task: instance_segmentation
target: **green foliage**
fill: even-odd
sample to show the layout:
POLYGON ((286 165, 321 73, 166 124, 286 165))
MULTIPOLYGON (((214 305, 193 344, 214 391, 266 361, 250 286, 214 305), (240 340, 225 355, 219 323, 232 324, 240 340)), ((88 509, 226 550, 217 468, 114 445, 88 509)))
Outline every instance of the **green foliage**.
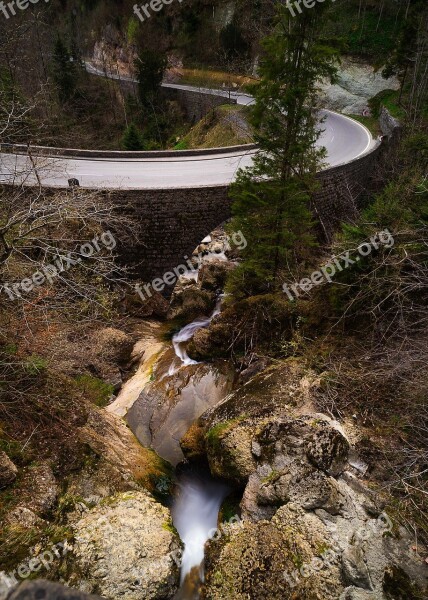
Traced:
POLYGON ((24 365, 25 371, 30 375, 37 375, 45 371, 47 367, 47 362, 44 358, 37 355, 31 355, 26 361, 24 365))
POLYGON ((139 28, 139 22, 135 17, 131 17, 128 22, 127 36, 127 40, 129 44, 135 43, 137 36, 139 28))
POLYGON ((314 240, 311 230, 312 219, 309 204, 310 197, 316 187, 315 174, 325 155, 325 150, 314 148, 319 135, 316 112, 312 108, 315 104, 317 80, 335 75, 336 50, 326 44, 319 36, 322 17, 327 5, 318 6, 317 11, 307 10, 293 18, 286 8, 279 6, 275 30, 263 43, 264 50, 259 69, 261 80, 253 89, 256 102, 250 117, 260 151, 255 158, 253 168, 240 172, 230 192, 234 202, 232 209, 233 217, 232 228, 243 232, 248 244, 242 253, 242 262, 232 276, 228 289, 237 297, 270 292, 279 289, 283 271, 295 271, 299 264, 309 257, 314 240))
POLYGON ((383 90, 375 96, 368 101, 368 104, 374 117, 379 118, 382 106, 386 107, 392 116, 402 120, 405 116, 405 112, 398 105, 398 101, 399 93, 394 90, 383 90))
POLYGON ((146 49, 141 51, 135 62, 135 66, 138 85, 138 91, 140 100, 143 106, 152 108, 156 106, 159 102, 160 95, 159 94, 160 88, 167 65, 167 61, 166 56, 157 51, 146 49))
POLYGON ((398 33, 400 4, 392 0, 386 0, 382 2, 367 3, 362 4, 360 0, 346 0, 342 2, 333 4, 330 13, 331 19, 325 22, 325 34, 341 37, 344 53, 363 57, 381 65, 385 64, 396 44, 396 38, 398 33))
POLYGON ((70 101, 75 96, 77 81, 77 73, 75 63, 72 54, 58 34, 53 53, 53 61, 52 65, 54 81, 57 87, 59 100, 62 105, 70 101))
POLYGON ((188 148, 188 143, 185 139, 181 139, 174 147, 174 150, 187 150, 188 148))
POLYGON ((124 150, 131 151, 140 151, 145 149, 145 144, 141 133, 137 126, 132 122, 126 129, 123 136, 122 141, 122 146, 124 150))
POLYGON ((336 275, 324 298, 328 298, 329 305, 335 318, 346 318, 348 326, 359 326, 359 315, 365 315, 361 325, 382 328, 390 335, 397 335, 400 330, 407 336, 414 326, 424 322, 425 308, 428 300, 426 292, 426 275, 428 264, 427 242, 428 238, 428 186, 425 173, 428 148, 428 134, 420 133, 404 139, 399 149, 400 163, 399 175, 392 179, 365 210, 356 224, 343 226, 342 233, 337 237, 334 249, 336 254, 356 247, 378 233, 387 229, 393 235, 394 243, 392 247, 382 246, 373 250, 370 254, 336 275))
POLYGON ((107 406, 114 391, 114 386, 103 381, 103 380, 84 374, 74 378, 78 387, 84 394, 87 399, 99 407, 103 407, 107 406))

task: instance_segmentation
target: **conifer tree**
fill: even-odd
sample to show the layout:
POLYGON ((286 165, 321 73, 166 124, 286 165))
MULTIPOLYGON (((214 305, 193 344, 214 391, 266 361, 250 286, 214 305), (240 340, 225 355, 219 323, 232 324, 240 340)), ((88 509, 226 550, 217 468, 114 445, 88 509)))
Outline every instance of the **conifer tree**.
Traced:
POLYGON ((53 55, 53 77, 58 89, 58 94, 60 102, 63 104, 72 99, 75 93, 77 76, 76 69, 73 58, 67 47, 59 35, 55 44, 53 55))
POLYGON ((135 124, 131 123, 126 129, 122 139, 122 145, 125 150, 132 151, 137 151, 144 150, 144 142, 141 134, 139 130, 135 124))
POLYGON ((153 107, 159 100, 159 91, 167 65, 167 61, 165 56, 157 52, 147 49, 141 51, 135 62, 135 66, 138 84, 138 90, 140 99, 143 106, 148 106, 153 107))
POLYGON ((336 50, 319 39, 323 16, 328 6, 327 2, 312 9, 305 9, 293 17, 287 7, 278 2, 274 32, 264 41, 264 51, 259 70, 261 81, 254 86, 255 105, 252 111, 251 120, 256 132, 255 136, 259 149, 252 167, 240 172, 230 194, 234 200, 232 229, 241 229, 249 243, 243 253, 243 261, 233 273, 229 282, 229 290, 237 297, 269 292, 278 289, 284 273, 293 271, 308 253, 308 249, 313 242, 309 204, 310 196, 316 186, 315 174, 325 156, 324 150, 314 146, 320 134, 319 117, 315 108, 317 82, 322 78, 335 76, 337 55, 336 50))

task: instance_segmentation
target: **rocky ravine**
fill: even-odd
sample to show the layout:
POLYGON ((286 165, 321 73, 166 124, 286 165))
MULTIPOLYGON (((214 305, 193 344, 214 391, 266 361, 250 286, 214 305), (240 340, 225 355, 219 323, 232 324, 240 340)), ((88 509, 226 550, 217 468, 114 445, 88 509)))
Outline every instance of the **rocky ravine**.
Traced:
POLYGON ((184 438, 182 446, 192 456, 207 455, 212 473, 245 488, 240 505, 245 525, 234 525, 217 541, 210 542, 207 552, 207 576, 204 596, 206 600, 290 599, 309 600, 375 600, 425 598, 427 581, 422 548, 412 549, 412 539, 404 529, 394 524, 383 510, 386 500, 369 488, 362 475, 366 467, 354 459, 350 440, 356 433, 322 415, 314 412, 314 396, 320 382, 318 377, 302 368, 297 361, 291 360, 265 370, 203 416, 184 438))

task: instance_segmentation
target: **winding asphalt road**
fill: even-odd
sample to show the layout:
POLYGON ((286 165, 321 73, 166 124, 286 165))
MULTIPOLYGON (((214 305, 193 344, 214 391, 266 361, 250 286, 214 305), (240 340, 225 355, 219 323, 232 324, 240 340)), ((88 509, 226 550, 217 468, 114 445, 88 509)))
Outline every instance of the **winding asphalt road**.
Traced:
MULTIPOLYGON (((184 155, 171 157, 117 158, 34 157, 40 180, 44 186, 66 187, 70 178, 77 178, 82 187, 96 189, 104 188, 111 189, 157 189, 199 187, 230 184, 234 179, 239 168, 251 166, 255 149, 213 153, 207 155, 184 155)), ((323 131, 317 143, 327 149, 327 164, 331 167, 346 163, 368 152, 376 144, 370 133, 363 125, 350 118, 330 111, 321 111, 320 115, 326 118, 322 126, 323 131)), ((0 182, 33 184, 37 184, 30 159, 24 154, 16 154, 2 153, 0 157, 0 182)), ((253 102, 252 97, 244 94, 222 90, 203 90, 209 93, 235 98, 240 105, 247 105, 253 102)), ((200 93, 201 88, 171 84, 163 84, 167 87, 171 87, 200 93)), ((91 65, 87 65, 88 71, 98 75, 104 75, 91 65)), ((108 75, 116 80, 120 77, 113 75, 108 75)))

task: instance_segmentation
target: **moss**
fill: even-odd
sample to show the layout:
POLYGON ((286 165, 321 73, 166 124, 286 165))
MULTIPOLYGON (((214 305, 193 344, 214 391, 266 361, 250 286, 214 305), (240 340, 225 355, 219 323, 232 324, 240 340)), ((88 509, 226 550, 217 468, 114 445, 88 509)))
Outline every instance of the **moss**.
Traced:
POLYGON ((168 531, 174 535, 175 536, 179 537, 178 531, 177 531, 172 522, 171 518, 170 518, 162 523, 162 528, 167 531, 168 531))
POLYGON ((76 496, 66 493, 59 498, 56 513, 56 519, 60 520, 64 519, 68 513, 73 512, 78 504, 82 505, 82 504, 88 508, 93 508, 96 504, 93 502, 87 502, 83 497, 78 495, 76 496))
POLYGON ((162 458, 152 449, 144 448, 147 460, 143 476, 136 478, 136 483, 146 489, 154 495, 157 500, 164 503, 169 499, 172 494, 173 488, 173 480, 174 472, 171 464, 162 458))
POLYGON ((37 375, 46 370, 47 366, 47 360, 42 357, 35 354, 29 356, 24 364, 24 368, 29 375, 37 375))
POLYGON ((233 491, 230 495, 226 497, 221 506, 219 513, 219 523, 228 522, 237 515, 240 516, 241 513, 240 508, 240 502, 242 498, 242 494, 238 491, 233 491))
POLYGON ((281 475, 282 474, 274 470, 272 470, 270 474, 264 478, 262 479, 262 483, 273 483, 278 480, 281 475))
POLYGON ((375 138, 382 134, 378 118, 377 116, 367 117, 363 117, 365 116, 351 114, 350 117, 355 120, 363 124, 371 133, 375 138))
POLYGON ((375 118, 379 117, 383 105, 390 113, 394 118, 401 119, 405 117, 405 113, 403 109, 398 105, 399 92, 394 90, 383 90, 375 96, 369 100, 369 106, 375 118))
POLYGON ((107 406, 114 391, 114 386, 105 382, 102 380, 86 374, 75 377, 75 379, 78 389, 80 389, 88 400, 99 407, 103 407, 107 406))
POLYGON ((240 420, 238 417, 234 419, 229 421, 222 422, 216 425, 209 430, 206 434, 206 442, 215 453, 221 451, 221 441, 223 436, 225 432, 232 428, 234 424, 240 420))

